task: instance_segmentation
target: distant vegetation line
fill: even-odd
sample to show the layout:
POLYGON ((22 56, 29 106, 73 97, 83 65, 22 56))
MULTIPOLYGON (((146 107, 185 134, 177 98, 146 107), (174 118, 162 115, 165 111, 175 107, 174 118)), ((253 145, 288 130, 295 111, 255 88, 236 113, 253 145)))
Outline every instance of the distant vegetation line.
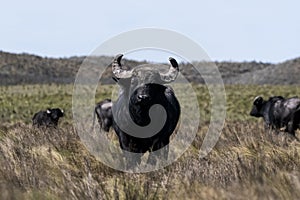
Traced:
MULTIPOLYGON (((27 54, 14 54, 0 51, 0 85, 38 84, 48 84, 52 83, 61 84, 67 84, 74 83, 78 70, 86 57, 54 58, 50 58, 27 54)), ((300 70, 300 58, 296 58, 288 61, 276 64, 258 62, 254 61, 250 62, 215 62, 215 63, 219 70, 225 84, 271 84, 281 85, 300 84, 299 74, 300 70)), ((100 81, 104 84, 109 84, 113 83, 110 65, 113 58, 106 56, 92 57, 88 63, 90 65, 101 67, 105 70, 100 81)), ((189 82, 198 83, 205 83, 201 76, 211 76, 214 74, 199 74, 190 63, 180 63, 180 71, 189 82)), ((125 66, 134 67, 140 64, 144 64, 146 61, 140 62, 124 58, 125 66)), ((193 65, 199 65, 200 66, 206 63, 193 63, 193 65)))

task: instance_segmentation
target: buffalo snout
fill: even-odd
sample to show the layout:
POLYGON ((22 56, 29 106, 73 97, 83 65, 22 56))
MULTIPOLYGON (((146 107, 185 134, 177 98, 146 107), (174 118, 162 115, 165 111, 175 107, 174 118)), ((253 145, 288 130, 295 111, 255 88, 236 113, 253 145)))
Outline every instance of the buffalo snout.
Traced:
POLYGON ((254 105, 253 107, 249 114, 250 114, 250 116, 258 117, 258 112, 256 107, 254 105))

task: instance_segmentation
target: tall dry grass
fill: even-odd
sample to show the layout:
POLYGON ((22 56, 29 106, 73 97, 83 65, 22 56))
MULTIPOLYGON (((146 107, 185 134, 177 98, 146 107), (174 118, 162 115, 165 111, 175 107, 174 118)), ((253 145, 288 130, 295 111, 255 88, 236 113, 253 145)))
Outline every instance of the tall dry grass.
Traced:
POLYGON ((59 129, 38 130, 22 123, 0 129, 0 161, 1 165, 0 180, 1 199, 19 198, 26 199, 300 199, 300 143, 286 134, 278 134, 265 130, 261 123, 239 121, 226 123, 216 147, 204 158, 199 159, 199 150, 208 125, 202 125, 192 146, 185 152, 181 158, 166 168, 146 174, 131 174, 119 172, 104 165, 95 159, 84 147, 72 126, 66 125, 59 129))
MULTIPOLYGON (((0 199, 300 199, 300 143, 286 134, 282 133, 278 134, 264 129, 262 121, 250 117, 249 113, 253 99, 257 95, 262 95, 266 98, 273 95, 291 96, 300 95, 299 86, 226 86, 227 108, 226 124, 215 148, 204 158, 199 158, 199 151, 209 125, 207 121, 210 117, 210 97, 205 86, 197 85, 193 86, 198 96, 201 120, 200 127, 195 139, 189 149, 175 162, 166 168, 146 174, 130 174, 117 171, 104 165, 88 152, 72 126, 72 85, 33 85, 29 86, 20 86, 0 87, 0 199), (49 129, 41 130, 32 128, 30 124, 32 115, 39 110, 48 107, 60 107, 66 110, 66 115, 61 121, 59 129, 49 129)), ((112 86, 100 86, 96 96, 97 101, 111 96, 112 86)), ((112 130, 109 138, 118 144, 117 139, 112 130)))

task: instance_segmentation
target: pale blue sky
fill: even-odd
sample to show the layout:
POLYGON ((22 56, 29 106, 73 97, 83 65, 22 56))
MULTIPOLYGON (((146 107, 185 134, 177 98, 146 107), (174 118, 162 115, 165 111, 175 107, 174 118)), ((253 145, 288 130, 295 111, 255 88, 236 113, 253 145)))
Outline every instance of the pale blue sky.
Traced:
POLYGON ((88 0, 84 1, 54 0, 29 0, 23 1, 11 0, 7 1, 3 0, 0 5, 0 28, 1 32, 0 43, 0 50, 19 53, 23 52, 52 57, 66 57, 78 55, 89 55, 95 48, 108 39, 123 32, 146 27, 153 27, 173 30, 186 36, 198 43, 205 50, 212 60, 252 61, 278 62, 300 56, 300 1, 294 0, 253 0, 249 1, 233 0, 186 1, 152 0, 134 0, 118 1, 110 0, 104 1, 88 0))

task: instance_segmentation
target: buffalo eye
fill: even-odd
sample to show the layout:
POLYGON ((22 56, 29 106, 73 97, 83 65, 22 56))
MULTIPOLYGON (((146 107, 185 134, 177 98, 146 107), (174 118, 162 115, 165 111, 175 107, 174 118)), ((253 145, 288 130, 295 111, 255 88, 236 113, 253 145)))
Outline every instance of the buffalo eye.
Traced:
POLYGON ((263 102, 263 98, 261 97, 257 97, 253 103, 253 105, 258 106, 262 104, 263 102))

